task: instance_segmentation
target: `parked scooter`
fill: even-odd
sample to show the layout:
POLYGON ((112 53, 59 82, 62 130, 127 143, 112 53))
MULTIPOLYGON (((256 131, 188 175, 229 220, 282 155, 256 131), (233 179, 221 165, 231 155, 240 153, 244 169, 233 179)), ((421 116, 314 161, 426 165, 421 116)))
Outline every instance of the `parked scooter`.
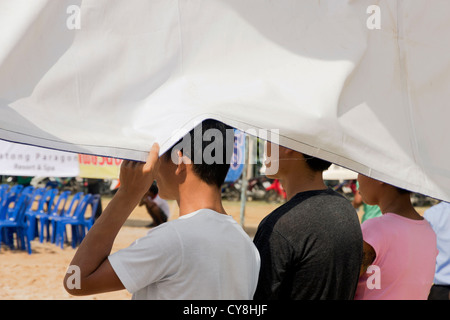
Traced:
MULTIPOLYGON (((246 192, 247 200, 250 201, 261 200, 265 199, 266 193, 267 188, 271 186, 273 180, 269 179, 264 176, 259 176, 248 180, 248 184, 246 192)), ((237 201, 241 199, 241 194, 242 180, 240 179, 236 181, 224 183, 222 186, 222 199, 232 201, 237 201)))
POLYGON ((266 193, 264 198, 266 202, 272 203, 273 202, 282 202, 286 200, 286 193, 279 180, 275 179, 272 183, 271 185, 266 188, 266 193))

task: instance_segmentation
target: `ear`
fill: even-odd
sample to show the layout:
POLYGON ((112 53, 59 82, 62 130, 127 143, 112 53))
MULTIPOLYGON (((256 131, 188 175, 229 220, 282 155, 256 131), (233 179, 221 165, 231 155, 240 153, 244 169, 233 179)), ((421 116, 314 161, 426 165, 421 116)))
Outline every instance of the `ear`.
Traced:
POLYGON ((282 155, 282 154, 287 155, 292 154, 294 151, 290 149, 280 145, 279 148, 279 154, 282 155))
POLYGON ((291 155, 297 152, 293 150, 288 148, 284 148, 284 153, 287 155, 291 155))

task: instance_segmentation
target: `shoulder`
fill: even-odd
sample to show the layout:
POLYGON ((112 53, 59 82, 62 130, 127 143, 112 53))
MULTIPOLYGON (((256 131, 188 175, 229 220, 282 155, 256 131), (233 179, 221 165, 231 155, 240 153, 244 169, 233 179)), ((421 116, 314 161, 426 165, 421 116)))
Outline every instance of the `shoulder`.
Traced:
POLYGON ((331 210, 347 211, 353 214, 355 211, 350 202, 342 195, 331 189, 326 189, 324 190, 317 190, 302 192, 297 194, 291 199, 268 215, 262 222, 266 225, 273 225, 281 219, 285 220, 289 223, 290 219, 306 218, 310 217, 314 219, 317 215, 326 214, 326 211, 331 210))
POLYGON ((238 232, 246 234, 238 223, 234 220, 232 216, 216 212, 216 211, 208 209, 202 209, 195 212, 182 216, 175 220, 169 221, 176 232, 189 238, 210 237, 215 239, 228 237, 228 233, 236 233, 238 232), (226 230, 226 233, 222 232, 226 230))
POLYGON ((137 239, 127 247, 119 250, 111 255, 110 258, 117 259, 132 260, 134 256, 135 258, 147 256, 153 259, 157 256, 161 257, 173 254, 181 249, 181 243, 176 234, 176 230, 171 222, 167 222, 149 230, 146 235, 137 239))
POLYGON ((137 247, 135 248, 143 247, 151 249, 156 246, 161 247, 170 247, 172 248, 179 245, 178 237, 176 236, 177 232, 175 221, 169 221, 151 229, 143 237, 139 238, 132 243, 129 247, 137 247))
POLYGON ((446 221, 450 221, 450 203, 442 202, 440 203, 431 207, 424 212, 424 218, 428 220, 430 223, 435 224, 443 223, 446 221))
POLYGON ((382 225, 388 223, 384 215, 380 215, 382 216, 375 217, 364 221, 361 225, 362 229, 367 228, 369 228, 373 226, 382 225))
POLYGON ((376 237, 382 237, 382 235, 389 231, 389 230, 392 225, 385 215, 381 215, 381 216, 376 217, 366 220, 361 224, 361 228, 363 235, 365 239, 369 237, 370 236, 371 238, 376 237))
POLYGON ((272 236, 274 230, 280 235, 290 238, 294 236, 297 238, 309 233, 313 230, 323 230, 324 223, 328 225, 338 224, 339 226, 354 227, 360 230, 360 225, 355 211, 350 202, 343 196, 331 189, 309 191, 296 194, 293 198, 272 212, 262 220, 258 228, 257 236, 267 233, 272 236))
POLYGON ((328 211, 341 211, 354 213, 355 211, 350 201, 345 197, 339 193, 330 188, 322 190, 316 190, 300 193, 293 197, 292 200, 295 204, 297 208, 307 209, 303 212, 313 212, 324 213, 328 211))

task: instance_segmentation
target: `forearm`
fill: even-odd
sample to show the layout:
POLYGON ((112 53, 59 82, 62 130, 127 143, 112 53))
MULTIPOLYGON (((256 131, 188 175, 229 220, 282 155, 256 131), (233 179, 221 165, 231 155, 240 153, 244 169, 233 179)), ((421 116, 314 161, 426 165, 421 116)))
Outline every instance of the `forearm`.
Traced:
POLYGON ((119 231, 131 213, 138 203, 140 199, 134 199, 128 195, 122 194, 119 190, 115 196, 111 201, 86 235, 76 253, 70 264, 79 268, 82 283, 105 261, 111 252, 114 241, 119 231))
POLYGON ((158 166, 159 145, 154 143, 150 152, 146 163, 124 160, 121 166, 119 179, 122 183, 119 190, 105 209, 102 214, 89 231, 79 247, 70 265, 64 279, 64 286, 69 293, 77 295, 82 295, 115 290, 123 289, 123 285, 113 269, 107 258, 110 254, 115 239, 119 231, 133 210, 139 203, 145 193, 149 188, 154 179, 154 175, 153 170, 157 170, 158 166), (72 278, 78 279, 80 285, 73 285, 69 283, 72 278), (70 270, 75 270, 78 274, 71 275, 70 270))

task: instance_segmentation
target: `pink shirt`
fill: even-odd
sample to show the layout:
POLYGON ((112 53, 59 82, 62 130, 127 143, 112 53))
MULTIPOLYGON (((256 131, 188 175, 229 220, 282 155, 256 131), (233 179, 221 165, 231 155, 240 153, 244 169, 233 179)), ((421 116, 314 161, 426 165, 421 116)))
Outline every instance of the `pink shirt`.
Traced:
POLYGON ((368 272, 360 277, 355 297, 358 300, 426 300, 433 282, 437 252, 436 236, 427 220, 413 220, 391 213, 386 213, 381 216, 367 220, 362 225, 362 229, 364 241, 371 245, 376 253, 376 257, 368 272))

